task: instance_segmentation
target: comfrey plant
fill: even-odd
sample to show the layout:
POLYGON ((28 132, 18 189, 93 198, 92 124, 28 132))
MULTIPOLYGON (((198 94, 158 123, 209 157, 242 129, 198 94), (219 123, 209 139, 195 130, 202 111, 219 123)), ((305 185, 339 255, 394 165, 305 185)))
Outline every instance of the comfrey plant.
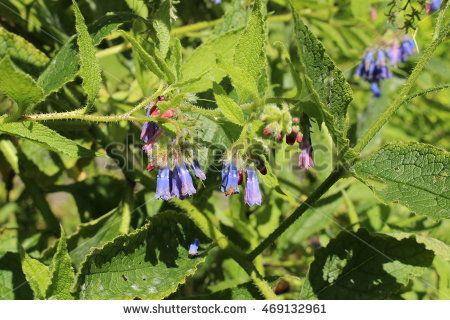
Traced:
MULTIPOLYGON (((441 148, 450 148, 447 93, 449 78, 443 67, 448 62, 449 0, 443 0, 438 11, 422 20, 414 36, 421 48, 403 30, 391 32, 384 1, 265 1, 261 0, 195 1, 122 1, 119 12, 108 14, 98 0, 80 1, 83 11, 74 0, 70 9, 35 0, 32 8, 16 5, 15 10, 29 22, 6 14, 0 21, 0 299, 169 299, 210 298, 275 299, 374 299, 422 297, 429 299, 446 298, 448 271, 448 219, 450 215, 450 153, 441 148), (370 85, 374 94, 384 99, 373 99, 359 89, 348 69, 356 52, 365 53, 355 73, 370 85), (366 21, 359 16, 371 6, 379 12, 366 21), (383 34, 374 46, 367 34, 383 34), (405 79, 392 82, 393 73, 405 79)), ((393 1, 397 11, 409 3, 423 16, 425 0, 393 1)))

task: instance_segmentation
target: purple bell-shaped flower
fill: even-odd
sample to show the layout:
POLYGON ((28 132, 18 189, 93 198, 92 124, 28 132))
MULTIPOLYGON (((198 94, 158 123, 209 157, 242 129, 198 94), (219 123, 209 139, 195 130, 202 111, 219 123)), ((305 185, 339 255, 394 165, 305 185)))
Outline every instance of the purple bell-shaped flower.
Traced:
POLYGON ((199 162, 197 160, 193 160, 193 164, 192 167, 194 171, 194 173, 196 177, 202 180, 204 180, 206 179, 206 175, 205 174, 201 168, 199 162))
POLYGON ((262 196, 260 190, 258 178, 257 173, 256 171, 251 169, 252 168, 247 168, 247 179, 245 189, 245 194, 244 201, 247 205, 252 206, 256 204, 257 205, 261 205, 262 200, 262 196))
POLYGON ((164 167, 159 170, 157 178, 157 185, 156 190, 155 199, 160 199, 168 200, 172 198, 171 193, 171 183, 170 179, 171 173, 168 167, 164 167))
POLYGON ((240 193, 238 185, 239 179, 239 172, 233 160, 231 163, 227 164, 223 164, 222 174, 222 178, 221 191, 226 193, 226 195, 230 195, 240 193))
POLYGON ((300 168, 306 169, 315 167, 314 166, 313 155, 313 150, 311 144, 311 139, 308 137, 304 136, 299 146, 299 147, 301 151, 299 155, 299 160, 298 164, 300 168))

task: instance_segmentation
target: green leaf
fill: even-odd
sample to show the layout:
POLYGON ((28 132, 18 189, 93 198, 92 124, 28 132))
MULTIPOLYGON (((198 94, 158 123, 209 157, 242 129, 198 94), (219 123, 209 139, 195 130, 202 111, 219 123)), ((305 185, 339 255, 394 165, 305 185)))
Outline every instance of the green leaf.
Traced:
POLYGON ((437 239, 426 236, 419 235, 401 232, 397 232, 393 233, 389 233, 388 235, 400 240, 407 238, 413 238, 419 243, 424 244, 427 249, 433 251, 436 256, 439 256, 445 260, 450 261, 450 246, 443 242, 437 239))
POLYGON ((75 158, 82 157, 95 157, 96 153, 77 144, 75 142, 60 135, 58 133, 39 123, 33 122, 9 122, 7 123, 0 123, 0 131, 9 134, 30 140, 37 143, 50 150, 67 155, 67 156, 75 158))
POLYGON ((17 150, 13 143, 9 140, 0 140, 0 151, 1 151, 12 168, 17 174, 20 173, 18 160, 17 151, 17 150))
POLYGON ((232 99, 228 96, 220 84, 214 83, 213 85, 214 95, 217 104, 219 108, 225 117, 232 122, 239 125, 244 125, 244 114, 242 110, 238 104, 232 99))
POLYGON ((253 80, 251 76, 248 72, 241 68, 237 67, 225 62, 220 62, 218 66, 225 72, 230 76, 233 86, 235 89, 241 102, 246 102, 250 100, 258 97, 258 92, 257 81, 253 80))
POLYGON ((0 252, 0 300, 6 300, 33 299, 33 295, 31 290, 28 284, 22 271, 19 253, 7 252, 0 252))
POLYGON ((162 57, 165 58, 169 50, 170 38, 171 24, 170 20, 171 0, 163 0, 160 5, 156 14, 152 22, 152 25, 156 33, 156 37, 158 42, 158 48, 160 52, 162 57))
POLYGON ((419 276, 433 263, 434 253, 426 248, 424 244, 418 242, 413 237, 400 240, 382 234, 370 233, 363 229, 355 233, 347 231, 341 233, 324 248, 318 249, 315 254, 315 259, 311 266, 308 277, 309 292, 302 295, 302 299, 309 299, 314 295, 320 299, 386 299, 400 292, 405 288, 411 278, 419 276))
POLYGON ((137 39, 130 34, 124 31, 120 30, 120 34, 132 45, 133 49, 136 54, 141 60, 144 65, 159 78, 164 80, 170 84, 176 80, 175 76, 173 72, 167 64, 164 59, 152 43, 147 42, 146 49, 145 49, 137 39))
POLYGON ((84 20, 84 18, 75 0, 72 0, 76 23, 77 37, 77 42, 80 53, 80 69, 79 73, 83 81, 82 85, 84 90, 88 96, 88 106, 93 103, 100 88, 101 80, 101 71, 100 66, 96 58, 96 50, 84 20))
POLYGON ((29 106, 32 106, 42 99, 43 95, 42 89, 38 87, 33 78, 16 67, 11 60, 9 56, 5 56, 0 62, 0 91, 16 102, 19 108, 19 114, 23 114, 29 106))
POLYGON ((173 40, 170 48, 170 64, 172 67, 177 79, 181 79, 182 57, 182 46, 180 41, 177 37, 177 39, 173 40))
POLYGON ((187 277, 195 273, 197 266, 206 259, 202 256, 193 258, 188 257, 188 248, 192 240, 196 238, 200 240, 201 247, 199 253, 208 247, 209 241, 194 224, 184 215, 173 212, 165 212, 152 217, 148 224, 133 233, 118 237, 101 248, 95 249, 87 258, 80 271, 77 283, 77 293, 81 299, 161 299, 175 291, 179 285, 185 282, 187 277))
MULTIPOLYGON (((107 242, 112 240, 120 234, 119 230, 121 219, 120 210, 116 209, 96 219, 79 225, 76 231, 67 237, 67 248, 73 265, 78 269, 89 253, 95 248, 101 247, 107 242)), ((43 252, 43 259, 46 260, 56 252, 57 243, 43 252)))
POLYGON ((67 249, 67 245, 65 235, 63 230, 61 228, 61 236, 59 240, 57 249, 56 253, 53 258, 49 271, 51 275, 50 278, 50 284, 47 290, 46 294, 49 299, 65 299, 63 300, 74 299, 70 293, 72 287, 75 279, 75 275, 67 249))
POLYGON ((31 258, 27 253, 22 253, 22 269, 29 284, 34 293, 35 299, 44 299, 47 297, 46 293, 49 286, 51 282, 49 268, 38 260, 31 258))
POLYGON ((400 144, 391 144, 383 147, 375 153, 355 165, 354 170, 355 175, 369 186, 383 200, 387 202, 397 202, 407 207, 415 213, 425 215, 434 219, 450 218, 450 153, 429 145, 418 143, 402 143, 400 144))
MULTIPOLYGON (((238 139, 240 134, 242 130, 242 127, 231 122, 227 121, 219 122, 211 120, 208 118, 203 116, 197 115, 198 119, 202 124, 201 129, 201 133, 199 136, 200 140, 208 145, 222 145, 228 147, 238 139)), ((209 165, 209 163, 205 163, 204 165, 209 165)))
POLYGON ((214 27, 214 34, 219 35, 229 31, 235 29, 245 26, 249 15, 250 11, 245 9, 243 4, 241 0, 233 0, 232 4, 222 17, 220 22, 214 27))
POLYGON ((9 56, 14 63, 26 72, 34 76, 38 76, 39 74, 49 62, 49 58, 42 52, 36 48, 29 42, 23 38, 13 33, 7 31, 7 30, 0 26, 0 57, 9 56))
POLYGON ((252 12, 246 26, 241 35, 237 44, 234 56, 234 64, 250 74, 256 83, 262 74, 262 70, 265 68, 266 62, 265 50, 264 49, 266 36, 265 29, 265 20, 263 16, 261 0, 256 0, 253 7, 252 12))
POLYGON ((183 82, 192 79, 198 78, 208 72, 201 81, 197 81, 196 83, 185 90, 192 93, 205 91, 212 88, 214 81, 219 83, 226 75, 225 72, 217 67, 217 57, 220 56, 223 62, 232 63, 236 44, 239 38, 242 29, 233 30, 211 39, 200 46, 188 57, 182 68, 183 82))
MULTIPOLYGON (((66 83, 73 80, 77 74, 79 69, 80 59, 77 48, 76 41, 76 37, 72 36, 61 48, 44 71, 39 77, 37 83, 43 90, 45 96, 53 92, 58 90, 66 83)), ((90 33, 94 45, 98 45, 103 39, 113 31, 117 29, 120 25, 137 17, 136 15, 129 13, 120 13, 122 14, 107 15, 99 19, 89 27, 89 35, 90 33)))
POLYGON ((302 21, 291 4, 291 9, 295 25, 295 31, 297 47, 301 65, 305 80, 306 86, 312 95, 313 101, 318 104, 323 119, 333 137, 337 140, 337 145, 339 149, 348 147, 348 140, 346 137, 347 125, 346 118, 347 108, 352 99, 352 91, 343 74, 336 66, 332 60, 326 53, 322 44, 302 21))

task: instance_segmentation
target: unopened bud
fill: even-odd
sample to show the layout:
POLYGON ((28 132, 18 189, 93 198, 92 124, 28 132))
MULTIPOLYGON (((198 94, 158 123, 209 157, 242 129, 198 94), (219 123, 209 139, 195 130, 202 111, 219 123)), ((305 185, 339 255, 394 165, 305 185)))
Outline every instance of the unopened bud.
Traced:
POLYGON ((163 119, 164 118, 172 118, 174 116, 175 112, 173 109, 170 109, 166 111, 162 114, 163 119))

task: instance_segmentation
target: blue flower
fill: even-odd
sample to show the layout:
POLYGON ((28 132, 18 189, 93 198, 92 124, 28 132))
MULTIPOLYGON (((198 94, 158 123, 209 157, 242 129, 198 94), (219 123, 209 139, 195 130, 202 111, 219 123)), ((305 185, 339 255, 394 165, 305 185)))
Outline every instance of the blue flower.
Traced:
POLYGON ((392 74, 388 67, 387 68, 385 54, 383 50, 379 50, 377 54, 377 57, 374 75, 373 79, 377 81, 387 79, 392 77, 392 74))
POLYGON ((238 185, 239 179, 239 172, 234 162, 229 163, 231 164, 223 164, 222 174, 222 178, 221 191, 226 193, 226 195, 230 195, 240 193, 238 185))
POLYGON ((203 180, 207 179, 205 174, 202 170, 198 161, 197 160, 193 160, 193 165, 192 167, 194 171, 195 176, 200 179, 203 180))
POLYGON ((166 200, 172 198, 171 194, 170 177, 171 173, 168 167, 164 167, 159 170, 157 177, 157 185, 156 190, 155 199, 159 199, 160 198, 166 200))
POLYGON ((178 175, 181 182, 181 196, 186 197, 186 196, 190 196, 196 193, 196 189, 193 185, 193 181, 189 171, 184 163, 183 164, 177 167, 178 175))
POLYGON ((374 96, 377 97, 381 97, 381 93, 380 89, 379 84, 378 82, 371 82, 370 85, 371 90, 374 96))
POLYGON ((261 205, 262 200, 261 191, 260 193, 259 183, 256 171, 249 168, 247 168, 247 178, 245 190, 245 195, 244 199, 245 203, 251 206, 256 205, 254 204, 261 205))
POLYGON ((415 43, 413 39, 406 39, 401 43, 400 50, 400 61, 403 62, 407 61, 408 57, 412 55, 417 52, 416 44, 415 43))
POLYGON ((188 251, 189 256, 194 256, 192 257, 198 256, 198 251, 200 244, 198 239, 194 239, 190 245, 189 248, 189 253, 188 251))
MULTIPOLYGON (((148 121, 143 124, 140 137, 142 141, 143 140, 146 144, 151 138, 153 138, 157 132, 159 128, 159 126, 155 123, 151 121, 148 121)), ((152 111, 151 109, 148 109, 146 113, 147 116, 150 116, 152 111)))
POLYGON ((179 176, 178 168, 176 167, 171 171, 170 176, 170 190, 171 198, 175 198, 184 199, 181 195, 181 180, 179 176))
POLYGON ((213 0, 211 1, 215 4, 219 4, 223 1, 221 0, 213 0))
POLYGON ((432 0, 431 3, 427 4, 426 5, 426 12, 429 14, 439 10, 443 1, 444 0, 432 0))
POLYGON ((375 67, 375 62, 373 58, 373 51, 368 51, 364 57, 363 58, 361 62, 358 66, 355 73, 359 76, 368 81, 372 80, 374 75, 375 67))

